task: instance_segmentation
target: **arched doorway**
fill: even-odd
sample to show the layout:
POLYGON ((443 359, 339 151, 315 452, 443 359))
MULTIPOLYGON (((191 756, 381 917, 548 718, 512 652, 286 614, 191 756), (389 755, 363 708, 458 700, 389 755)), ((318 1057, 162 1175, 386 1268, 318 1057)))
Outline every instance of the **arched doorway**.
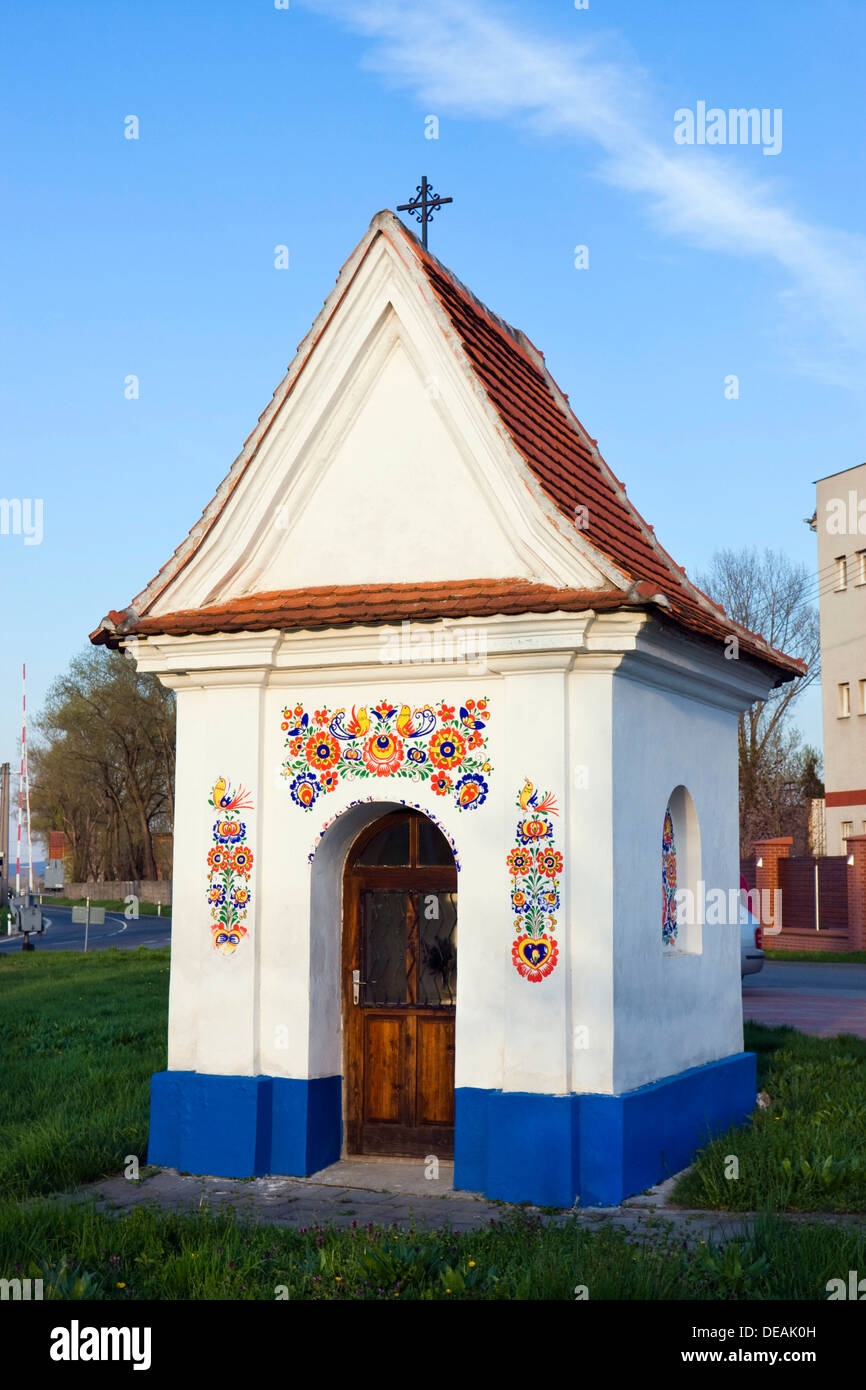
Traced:
POLYGON ((352 1153, 449 1156, 453 1151, 454 1119, 454 1049, 457 965, 457 869, 448 840, 427 816, 403 809, 379 819, 361 833, 348 855, 344 878, 343 962, 344 1112, 346 1151, 352 1153))

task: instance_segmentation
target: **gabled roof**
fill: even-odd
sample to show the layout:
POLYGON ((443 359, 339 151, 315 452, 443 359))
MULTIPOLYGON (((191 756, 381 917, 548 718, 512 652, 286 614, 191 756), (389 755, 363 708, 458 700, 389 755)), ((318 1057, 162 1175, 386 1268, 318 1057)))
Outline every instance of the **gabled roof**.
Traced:
POLYGON ((736 635, 742 652, 774 667, 781 681, 805 672, 805 664, 772 649, 761 637, 738 625, 687 579, 628 500, 624 487, 613 475, 546 368, 543 356, 524 334, 495 315, 448 271, 390 211, 379 213, 343 271, 315 331, 311 331, 244 450, 187 540, 127 610, 110 612, 90 638, 95 643, 116 646, 127 636, 400 622, 404 617, 483 616, 493 613, 549 612, 557 594, 559 609, 650 606, 692 634, 719 644, 736 635), (522 580, 463 581, 433 585, 345 586, 248 595, 211 608, 147 616, 159 596, 197 551, 222 512, 309 359, 370 246, 381 235, 413 259, 440 304, 475 377, 519 453, 566 524, 631 582, 621 589, 563 590, 522 580))

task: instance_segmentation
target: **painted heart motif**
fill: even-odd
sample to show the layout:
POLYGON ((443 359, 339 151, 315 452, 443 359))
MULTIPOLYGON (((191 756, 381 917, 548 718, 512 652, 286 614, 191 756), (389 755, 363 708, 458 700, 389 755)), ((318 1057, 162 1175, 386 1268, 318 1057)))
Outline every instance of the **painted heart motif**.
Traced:
POLYGON ((546 942, 542 940, 526 940, 521 944, 520 953, 525 962, 532 968, 536 968, 544 962, 549 953, 549 948, 546 942))
POLYGON ((558 948, 555 939, 551 937, 539 938, 526 935, 516 940, 512 946, 512 960, 519 974, 533 983, 537 983, 548 977, 558 963, 558 948))

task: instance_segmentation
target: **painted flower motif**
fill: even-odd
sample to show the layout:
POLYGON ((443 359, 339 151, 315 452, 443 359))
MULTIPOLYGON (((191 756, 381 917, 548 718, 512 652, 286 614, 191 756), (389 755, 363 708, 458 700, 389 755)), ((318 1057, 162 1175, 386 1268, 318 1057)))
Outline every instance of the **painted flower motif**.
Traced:
POLYGON ((526 911, 530 905, 530 901, 525 892, 520 889, 513 889, 511 896, 512 908, 515 912, 522 913, 526 911))
POLYGON ((519 822, 517 826, 517 839, 522 844, 538 843, 541 839, 552 839, 554 831, 552 821, 536 816, 530 816, 519 822))
POLYGON ((370 773, 380 777, 391 775, 398 771, 404 760, 404 747, 401 740, 393 735, 382 733, 370 737, 363 746, 362 754, 365 767, 370 773))
POLYGON ((558 960, 558 949, 556 941, 552 938, 523 936, 514 942, 512 949, 512 960, 519 973, 530 982, 539 982, 551 974, 558 960))
POLYGON ((213 937, 214 945, 220 954, 227 955, 233 954, 246 931, 239 927, 230 931, 222 930, 214 932, 213 937))
POLYGON ((326 725, 330 722, 331 715, 329 709, 325 708, 314 712, 314 717, 317 724, 321 726, 326 725))
POLYGON ((563 858, 561 852, 551 849, 537 851, 537 864, 541 873, 547 877, 552 878, 561 873, 563 865, 563 858))
POLYGON ((379 715, 381 719, 386 720, 391 718, 396 711, 396 706, 387 701, 381 701, 378 705, 374 706, 374 712, 379 715))
POLYGON ((230 895, 232 903, 236 908, 245 910, 249 903, 251 896, 250 889, 246 886, 237 884, 232 887, 230 895))
POLYGON ((324 772, 320 774, 319 780, 321 788, 324 793, 329 793, 335 789, 339 781, 339 774, 333 770, 328 772, 324 772))
POLYGON ((421 748, 413 747, 407 751, 407 761, 420 765, 427 762, 427 754, 421 748))
POLYGON ((511 875, 524 875, 529 873, 533 867, 533 855, 528 849, 516 848, 509 852, 506 862, 511 875))
POLYGON ((546 911, 553 913, 560 907, 560 895, 556 888, 552 886, 541 894, 540 900, 546 911))
POLYGON ((431 786, 435 794, 439 796, 446 795, 452 788, 452 780, 444 773, 434 774, 431 780, 431 786))
POLYGON ((346 762, 353 763, 361 761, 362 757, 362 750, 358 747, 348 747, 343 750, 343 757, 346 762))
POLYGON ((339 761, 341 754, 340 745, 331 734, 324 732, 313 734, 307 741, 305 747, 306 759, 310 766, 320 771, 326 771, 336 766, 339 761))
POLYGON ((239 845, 232 850, 229 868, 234 872, 245 876, 249 876, 253 865, 254 857, 252 852, 247 846, 239 845))
POLYGON ((294 776, 289 788, 292 799, 296 804, 307 810, 311 809, 318 797, 320 790, 318 780, 312 770, 294 776))
POLYGON ((448 771, 459 767, 466 755, 466 744, 463 737, 456 727, 450 726, 433 733, 428 746, 428 752, 433 764, 443 770, 448 771))
POLYGON ((229 860, 229 852, 226 848, 220 847, 214 847, 209 850, 207 857, 207 867, 213 872, 220 872, 227 867, 229 860))
POLYGON ((245 824, 237 820, 228 819, 216 822, 213 831, 213 838, 220 844, 227 845, 236 844, 242 840, 247 832, 245 824))
POLYGON ((478 730, 474 730, 469 736, 467 740, 467 746, 469 750, 473 750, 479 747, 483 746, 484 738, 482 732, 478 730))
POLYGON ((488 791, 488 785, 482 776, 477 773, 467 773, 456 782, 455 793, 457 804, 460 809, 478 808, 486 799, 488 791))
POLYGON ((225 901, 226 891, 224 885, 220 884, 211 884, 207 891, 207 900, 212 907, 220 907, 225 901))
POLYGON ((292 757, 297 757, 301 755, 304 745, 304 741, 301 736, 297 736, 290 739, 288 747, 292 757))
POLYGON ((455 707, 442 703, 436 711, 438 719, 444 724, 448 724, 453 720, 455 713, 455 707))

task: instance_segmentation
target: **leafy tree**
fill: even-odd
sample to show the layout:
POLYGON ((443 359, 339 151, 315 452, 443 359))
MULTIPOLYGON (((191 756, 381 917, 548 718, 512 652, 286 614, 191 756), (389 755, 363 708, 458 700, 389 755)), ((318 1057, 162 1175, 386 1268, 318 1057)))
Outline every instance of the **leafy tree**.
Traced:
POLYGON ((805 849, 804 834, 808 819, 808 796, 824 794, 806 790, 818 781, 819 756, 814 749, 801 749, 800 735, 790 722, 797 700, 819 676, 820 642, 818 612, 808 597, 814 590, 814 578, 806 566, 796 564, 783 554, 746 548, 738 551, 725 549, 715 552, 709 572, 697 577, 696 583, 735 620, 764 638, 773 647, 806 662, 808 673, 773 690, 765 702, 757 702, 739 716, 738 727, 741 855, 750 856, 755 839, 793 833, 796 851, 805 849))
POLYGON ((136 672, 134 662, 103 648, 90 648, 72 661, 67 672, 53 683, 36 726, 39 739, 31 754, 33 827, 43 834, 62 827, 71 847, 74 880, 156 879, 157 872, 153 835, 171 831, 173 822, 175 697, 153 676, 136 672))

